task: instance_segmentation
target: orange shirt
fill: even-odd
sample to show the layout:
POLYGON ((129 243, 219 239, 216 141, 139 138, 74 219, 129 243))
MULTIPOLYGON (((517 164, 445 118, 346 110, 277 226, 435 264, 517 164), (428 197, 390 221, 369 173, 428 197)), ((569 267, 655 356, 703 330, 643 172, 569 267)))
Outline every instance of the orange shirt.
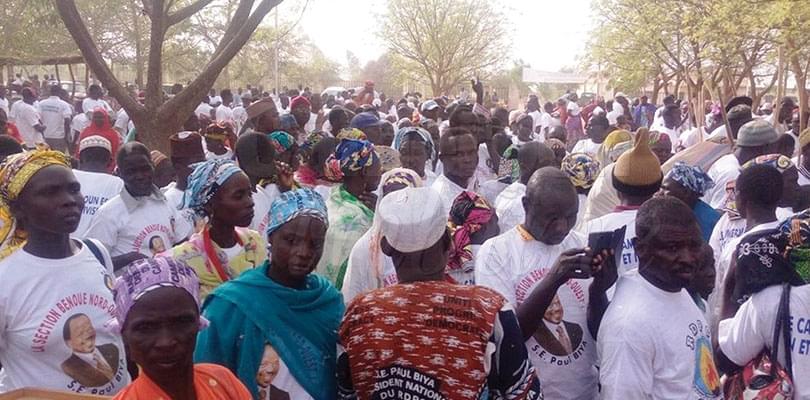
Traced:
MULTIPOLYGON (((236 400, 251 399, 251 394, 245 387, 227 368, 213 364, 194 364, 194 382, 197 400, 236 400)), ((137 379, 118 393, 113 400, 170 400, 169 396, 155 383, 143 373, 137 379)))

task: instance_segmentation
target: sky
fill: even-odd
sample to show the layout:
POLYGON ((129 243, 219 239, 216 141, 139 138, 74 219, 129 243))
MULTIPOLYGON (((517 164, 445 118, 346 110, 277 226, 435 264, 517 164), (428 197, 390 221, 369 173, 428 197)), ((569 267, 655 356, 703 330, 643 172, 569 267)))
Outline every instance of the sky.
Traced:
MULTIPOLYGON (((521 58, 533 68, 548 71, 556 71, 564 67, 577 67, 590 26, 590 0, 497 0, 495 4, 503 10, 511 24, 507 28, 512 39, 512 49, 505 64, 509 67, 512 59, 521 58)), ((378 18, 386 10, 386 0, 308 0, 287 0, 279 7, 280 18, 294 21, 300 17, 299 27, 327 56, 345 66, 347 50, 351 51, 359 58, 361 65, 380 56, 385 50, 385 45, 375 34, 378 18), (306 2, 306 8, 301 14, 301 9, 306 2)), ((272 13, 265 21, 272 23, 272 13)))

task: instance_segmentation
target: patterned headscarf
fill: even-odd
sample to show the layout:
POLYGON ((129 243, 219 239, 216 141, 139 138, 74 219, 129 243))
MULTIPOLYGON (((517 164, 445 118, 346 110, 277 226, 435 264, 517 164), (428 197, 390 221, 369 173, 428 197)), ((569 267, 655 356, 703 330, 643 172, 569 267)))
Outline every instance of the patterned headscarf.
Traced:
POLYGON ((518 159, 519 147, 514 144, 510 144, 504 151, 501 158, 498 173, 498 177, 503 177, 508 176, 511 182, 515 182, 519 180, 520 176, 520 169, 518 159))
POLYGON ((326 136, 321 132, 313 132, 308 134, 303 142, 299 148, 303 151, 310 151, 326 136))
MULTIPOLYGON (((136 302, 146 294, 156 289, 164 287, 175 287, 185 290, 194 300, 200 310, 199 281, 194 270, 185 264, 170 257, 157 256, 151 259, 139 259, 126 266, 121 276, 117 279, 113 289, 115 304, 115 317, 104 325, 113 332, 121 333, 128 314, 136 302)), ((200 315, 199 329, 203 329, 208 325, 208 321, 200 315)))
POLYGON ((464 191, 456 197, 450 210, 448 224, 452 240, 452 244, 448 257, 447 270, 460 270, 465 264, 473 259, 471 237, 475 233, 482 229, 492 218, 495 214, 495 210, 484 197, 470 191, 464 191))
POLYGON ((713 180, 698 166, 691 166, 682 161, 678 161, 666 175, 666 179, 672 179, 687 189, 701 196, 715 185, 713 180))
POLYGON ((427 130, 420 127, 404 127, 406 128, 401 128, 396 131, 393 142, 393 148, 398 151, 401 151, 401 147, 405 140, 406 136, 415 134, 425 142, 428 150, 428 159, 432 161, 436 158, 436 150, 431 135, 427 130))
POLYGON ((609 134, 599 148, 597 152, 596 158, 602 168, 616 161, 618 157, 633 146, 632 139, 632 135, 628 132, 624 130, 615 130, 609 134))
POLYGON ((354 128, 343 128, 335 137, 336 139, 341 140, 345 139, 362 140, 367 140, 365 133, 358 129, 354 128))
POLYGON ((326 162, 325 173, 326 177, 332 180, 340 180, 346 173, 359 171, 374 164, 379 158, 374 149, 374 145, 370 142, 365 140, 346 139, 342 139, 336 148, 335 153, 328 158, 326 162))
POLYGON ((0 166, 0 261, 25 244, 27 236, 23 228, 19 226, 10 209, 10 203, 16 200, 29 181, 39 170, 52 165, 60 165, 70 169, 70 161, 67 155, 61 152, 48 150, 36 150, 8 156, 0 166))
POLYGON ((275 131, 267 135, 277 154, 281 154, 290 149, 295 142, 295 139, 289 133, 282 131, 275 131))
POLYGON ((228 134, 232 133, 233 129, 229 122, 221 121, 216 121, 209 124, 204 131, 204 135, 206 139, 211 139, 225 142, 228 138, 228 134))
POLYGON ((790 158, 780 154, 768 154, 759 156, 747 162, 741 166, 741 170, 744 170, 753 165, 767 165, 776 168, 780 173, 784 173, 787 170, 795 166, 795 165, 790 158))
POLYGON ((326 204, 320 194, 308 188, 302 188, 282 193, 273 203, 270 210, 270 221, 265 232, 268 237, 282 226, 297 217, 302 216, 309 216, 321 221, 328 227, 328 221, 326 204))
POLYGON ((182 208, 187 208, 192 210, 203 217, 206 213, 204 207, 211 200, 222 185, 232 176, 238 173, 242 172, 233 161, 225 159, 214 159, 190 165, 193 170, 187 180, 187 187, 184 193, 182 208))
POLYGON ((561 166, 561 170, 567 174, 576 188, 587 189, 591 188, 595 181, 600 170, 600 164, 594 157, 586 153, 573 153, 563 158, 561 166))
POLYGON ((807 242, 809 231, 806 220, 810 217, 806 212, 790 218, 784 222, 777 228, 757 232, 744 236, 737 247, 737 260, 735 275, 735 285, 732 291, 732 300, 741 304, 754 294, 769 286, 789 283, 794 286, 805 285, 808 273, 807 242))
POLYGON ((294 128, 298 129, 300 127, 296 119, 292 114, 285 114, 280 117, 280 127, 285 130, 289 130, 294 128))

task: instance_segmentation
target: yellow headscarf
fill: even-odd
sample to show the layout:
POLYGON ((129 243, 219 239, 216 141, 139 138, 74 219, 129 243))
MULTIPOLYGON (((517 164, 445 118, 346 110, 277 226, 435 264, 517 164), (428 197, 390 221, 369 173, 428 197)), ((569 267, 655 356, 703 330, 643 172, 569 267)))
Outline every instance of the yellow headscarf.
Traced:
POLYGON ((614 162, 617 157, 632 146, 632 137, 631 133, 625 130, 615 130, 606 137, 596 154, 596 159, 600 164, 600 170, 610 164, 614 162), (612 154, 615 157, 611 157, 612 154))
POLYGON ((19 227, 16 220, 11 212, 10 203, 16 200, 32 176, 43 168, 52 165, 60 165, 70 168, 70 164, 68 156, 61 152, 48 150, 33 150, 33 151, 11 155, 0 165, 0 261, 24 245, 26 240, 26 234, 23 229, 19 227))

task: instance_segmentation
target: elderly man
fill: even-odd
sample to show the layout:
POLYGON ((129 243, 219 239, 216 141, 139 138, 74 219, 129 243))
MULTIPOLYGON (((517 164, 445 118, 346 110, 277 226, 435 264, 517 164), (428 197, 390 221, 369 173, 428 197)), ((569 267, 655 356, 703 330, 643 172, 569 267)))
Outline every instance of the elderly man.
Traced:
POLYGON ((687 205, 673 197, 665 196, 649 200, 639 209, 635 227, 636 235, 635 245, 639 260, 639 269, 624 275, 618 283, 615 295, 602 320, 597 339, 597 345, 600 362, 601 399, 668 399, 683 398, 718 399, 721 394, 720 379, 714 363, 709 325, 700 310, 695 304, 686 289, 699 265, 701 252, 700 229, 692 211, 687 205))
POLYGON ((390 398, 408 398, 415 393, 433 393, 429 398, 464 399, 481 397, 484 389, 494 398, 525 399, 542 399, 539 382, 527 357, 517 320, 512 307, 505 298, 492 290, 475 286, 457 285, 445 281, 445 271, 451 244, 446 215, 442 211, 442 200, 431 188, 407 188, 390 194, 383 199, 379 207, 381 243, 382 251, 393 259, 399 283, 358 296, 349 306, 339 331, 340 342, 346 351, 338 357, 338 382, 341 398, 383 398, 380 394, 393 393, 390 398))
POLYGON ((253 103, 248 107, 246 109, 248 120, 252 125, 253 129, 257 132, 268 134, 278 130, 280 126, 280 121, 279 114, 274 101, 270 98, 265 98, 253 103))

